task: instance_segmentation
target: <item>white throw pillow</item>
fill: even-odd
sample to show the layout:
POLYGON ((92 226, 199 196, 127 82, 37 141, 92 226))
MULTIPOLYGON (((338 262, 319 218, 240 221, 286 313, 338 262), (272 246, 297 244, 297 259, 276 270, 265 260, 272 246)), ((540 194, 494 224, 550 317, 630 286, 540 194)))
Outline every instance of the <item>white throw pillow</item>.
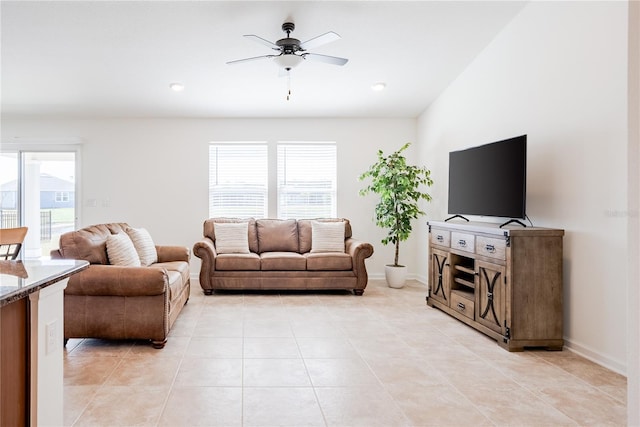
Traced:
POLYGON ((107 254, 111 265, 128 266, 140 267, 141 263, 132 241, 126 233, 121 233, 109 235, 106 241, 107 254))
POLYGON ((328 222, 312 221, 312 232, 311 253, 326 252, 345 252, 345 225, 344 221, 328 222))
POLYGON ((239 222, 237 223, 214 223, 215 243, 216 252, 219 254, 232 253, 242 253, 246 254, 250 253, 248 241, 248 222, 239 222))
POLYGON ((142 266, 148 266, 157 262, 158 260, 157 252, 154 241, 149 233, 146 229, 142 228, 137 229, 133 228, 127 228, 126 233, 130 238, 139 257, 142 266))

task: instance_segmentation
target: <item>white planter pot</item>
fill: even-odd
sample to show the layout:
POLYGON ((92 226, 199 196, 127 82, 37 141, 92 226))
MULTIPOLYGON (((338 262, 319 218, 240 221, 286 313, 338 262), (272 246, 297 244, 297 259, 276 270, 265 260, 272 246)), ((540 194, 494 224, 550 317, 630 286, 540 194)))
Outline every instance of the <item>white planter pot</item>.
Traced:
POLYGON ((401 266, 385 265, 385 276, 388 286, 392 288, 400 288, 404 287, 406 281, 407 271, 407 266, 401 266))

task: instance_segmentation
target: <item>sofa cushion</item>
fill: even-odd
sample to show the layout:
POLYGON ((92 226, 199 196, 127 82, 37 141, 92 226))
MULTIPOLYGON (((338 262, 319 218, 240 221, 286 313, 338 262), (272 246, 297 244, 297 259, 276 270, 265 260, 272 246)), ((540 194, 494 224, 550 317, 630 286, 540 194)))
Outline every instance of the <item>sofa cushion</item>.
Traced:
POLYGON ((126 229, 126 233, 130 238, 139 257, 142 266, 148 266, 158 261, 158 257, 154 242, 151 237, 151 236, 147 230, 143 228, 136 229, 131 227, 126 229))
POLYGON ((110 265, 141 267, 140 259, 130 238, 126 233, 122 232, 117 234, 109 235, 106 241, 106 249, 110 265))
POLYGON ((298 233, 296 220, 292 219, 288 220, 270 219, 259 219, 256 221, 259 253, 270 252, 298 252, 298 233))
POLYGON ((152 264, 150 267, 163 268, 168 271, 174 271, 179 273, 182 278, 183 284, 190 280, 190 270, 189 263, 184 261, 167 261, 169 262, 164 262, 152 264))
POLYGON ((215 239, 215 246, 217 254, 240 253, 249 253, 248 234, 248 222, 239 222, 237 223, 214 223, 215 239))
POLYGON ((326 252, 324 253, 308 253, 304 255, 306 257, 307 265, 307 270, 312 271, 343 271, 352 269, 352 259, 350 255, 345 253, 331 252, 326 252))
POLYGON ((326 222, 312 221, 312 244, 311 253, 328 252, 345 252, 344 226, 344 222, 326 222))
POLYGON ((299 246, 299 252, 304 254, 311 251, 312 241, 312 221, 327 222, 345 222, 345 239, 352 237, 352 232, 349 220, 342 218, 320 218, 315 220, 305 219, 298 220, 299 246))
POLYGON ((265 252, 260 254, 261 264, 261 271, 304 271, 306 268, 306 258, 302 255, 295 252, 265 252))
POLYGON ((243 271, 260 271, 260 257, 254 253, 250 253, 248 254, 221 254, 215 257, 215 270, 228 271, 232 271, 236 270, 243 271))
POLYGON ((242 219, 236 218, 215 217, 205 220, 203 227, 203 233, 204 237, 207 237, 213 241, 215 241, 215 232, 214 228, 216 223, 229 223, 248 222, 248 240, 250 252, 257 253, 258 251, 258 243, 255 219, 251 218, 242 219))
POLYGON ((172 301, 179 297, 184 286, 183 287, 184 282, 179 271, 174 271, 166 270, 167 274, 168 281, 169 295, 169 301, 172 301))

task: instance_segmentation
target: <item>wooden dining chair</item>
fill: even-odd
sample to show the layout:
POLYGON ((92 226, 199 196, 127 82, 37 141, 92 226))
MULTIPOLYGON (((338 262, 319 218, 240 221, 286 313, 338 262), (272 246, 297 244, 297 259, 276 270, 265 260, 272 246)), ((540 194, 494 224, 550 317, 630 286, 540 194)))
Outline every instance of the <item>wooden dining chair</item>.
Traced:
POLYGON ((21 227, 17 228, 10 228, 0 229, 0 260, 15 260, 17 257, 22 247, 23 242, 28 230, 28 227, 21 227))

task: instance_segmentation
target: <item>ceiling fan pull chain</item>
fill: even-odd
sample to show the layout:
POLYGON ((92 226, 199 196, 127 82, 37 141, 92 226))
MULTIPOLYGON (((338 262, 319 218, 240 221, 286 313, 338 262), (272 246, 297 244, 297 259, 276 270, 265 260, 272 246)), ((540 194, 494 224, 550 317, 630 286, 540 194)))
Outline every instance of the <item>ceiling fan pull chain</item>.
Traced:
POLYGON ((287 78, 287 85, 288 91, 287 95, 286 100, 289 101, 291 96, 291 74, 290 70, 287 70, 288 73, 287 78))

